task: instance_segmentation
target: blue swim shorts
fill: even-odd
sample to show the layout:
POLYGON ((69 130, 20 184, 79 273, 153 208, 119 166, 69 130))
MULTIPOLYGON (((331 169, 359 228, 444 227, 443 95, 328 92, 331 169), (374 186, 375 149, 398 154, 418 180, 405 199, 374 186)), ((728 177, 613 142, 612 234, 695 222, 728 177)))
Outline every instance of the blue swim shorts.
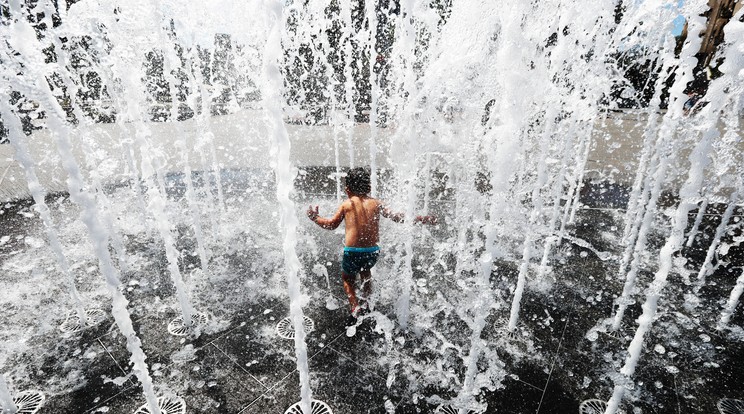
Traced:
POLYGON ((380 246, 373 246, 371 247, 344 247, 342 263, 342 269, 345 274, 354 276, 362 271, 371 269, 377 262, 379 255, 380 246))

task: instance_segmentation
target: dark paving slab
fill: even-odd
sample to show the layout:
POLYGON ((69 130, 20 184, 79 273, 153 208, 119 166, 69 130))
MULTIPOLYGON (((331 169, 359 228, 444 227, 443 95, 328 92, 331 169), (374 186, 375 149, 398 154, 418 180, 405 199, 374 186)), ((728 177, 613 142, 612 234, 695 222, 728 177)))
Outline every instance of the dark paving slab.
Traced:
POLYGON ((162 373, 159 377, 187 401, 189 412, 214 413, 236 413, 259 397, 267 389, 261 383, 239 367, 224 353, 214 345, 207 345, 196 352, 197 359, 179 364, 174 363, 162 369, 162 373))
POLYGON ((100 406, 134 385, 125 375, 125 373, 101 342, 95 341, 72 349, 70 353, 60 359, 51 356, 36 375, 42 375, 47 381, 60 378, 60 373, 67 372, 67 376, 62 378, 75 384, 71 392, 58 395, 47 395, 47 399, 40 413, 82 413, 100 406))
POLYGON ((366 370, 382 377, 386 377, 388 372, 388 368, 391 361, 398 357, 395 354, 401 346, 398 342, 388 342, 384 334, 376 332, 377 324, 375 320, 375 314, 370 314, 361 319, 353 329, 346 330, 334 341, 329 345, 338 355, 352 360, 366 370))
MULTIPOLYGON (((262 301, 252 306, 252 311, 244 314, 244 324, 212 342, 243 370, 250 374, 269 389, 296 369, 294 341, 282 338, 276 333, 276 326, 280 320, 288 316, 288 305, 279 300, 262 301)), ((315 308, 307 313, 314 320, 315 328, 306 338, 308 356, 314 355, 346 331, 342 323, 346 310, 331 311, 324 308, 315 308)))
MULTIPOLYGON (((141 342, 141 347, 147 357, 147 361, 150 365, 157 364, 166 365, 170 363, 172 354, 181 349, 182 345, 186 343, 186 338, 178 337, 169 334, 167 330, 167 326, 171 319, 176 316, 175 311, 170 311, 161 317, 146 317, 133 321, 134 328, 141 342)), ((126 338, 118 332, 99 337, 106 347, 115 348, 126 347, 126 338)))
MULTIPOLYGON (((150 365, 150 374, 158 395, 178 395, 186 401, 188 412, 201 413, 236 413, 259 397, 267 389, 240 368, 214 345, 207 345, 193 352, 193 357, 183 361, 174 362, 169 365, 154 364, 150 365)), ((108 398, 99 400, 91 412, 131 413, 145 402, 139 382, 132 376, 136 385, 128 388, 108 398)))
MULTIPOLYGON (((313 398, 324 402, 330 406, 335 413, 369 412, 374 413, 385 413, 385 404, 391 397, 385 393, 386 386, 384 378, 369 372, 353 361, 328 348, 315 355, 309 362, 311 379, 310 384, 313 391, 313 398)), ((294 372, 275 385, 276 386, 252 404, 244 409, 241 413, 282 413, 301 398, 298 372, 294 372)))
POLYGON ((86 414, 106 413, 115 414, 131 414, 146 402, 142 389, 139 385, 124 388, 121 392, 110 398, 105 400, 101 400, 96 407, 84 412, 86 414))
POLYGON ((484 393, 484 400, 488 405, 488 412, 501 413, 536 413, 541 399, 543 395, 543 390, 534 386, 515 379, 508 375, 504 382, 504 388, 493 392, 489 391, 484 393))
POLYGON ((255 342, 256 332, 253 328, 239 328, 214 343, 237 366, 242 370, 258 380, 264 387, 269 388, 278 382, 295 369, 296 365, 293 344, 289 341, 277 337, 273 343, 255 342), (288 343, 279 342, 280 340, 288 343))

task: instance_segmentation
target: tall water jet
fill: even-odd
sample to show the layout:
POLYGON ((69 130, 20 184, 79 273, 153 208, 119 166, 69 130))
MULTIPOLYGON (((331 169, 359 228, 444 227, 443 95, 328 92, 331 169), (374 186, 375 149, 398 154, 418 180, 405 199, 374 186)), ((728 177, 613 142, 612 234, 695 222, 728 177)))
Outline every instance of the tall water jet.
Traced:
MULTIPOLYGON (((343 44, 344 64, 343 72, 344 76, 344 98, 345 102, 344 115, 344 121, 347 137, 347 143, 349 166, 351 168, 355 167, 354 157, 355 159, 354 141, 354 134, 356 111, 354 95, 354 77, 352 71, 352 63, 354 60, 353 49, 359 49, 353 45, 353 37, 354 25, 352 19, 352 11, 351 2, 341 2, 341 20, 343 31, 342 40, 343 44)), ((372 8, 375 7, 374 1, 372 8)))
MULTIPOLYGON (((81 218, 85 225, 99 263, 100 270, 106 280, 106 285, 112 297, 112 313, 117 325, 127 339, 127 348, 130 352, 134 372, 142 385, 151 414, 161 414, 158 405, 140 341, 135 332, 127 309, 128 301, 119 289, 120 283, 118 272, 113 265, 108 249, 109 236, 106 228, 101 224, 94 198, 84 190, 85 186, 79 168, 71 151, 70 128, 66 123, 63 112, 52 93, 46 80, 47 74, 52 72, 54 65, 46 64, 38 49, 30 46, 37 44, 35 33, 25 20, 25 14, 19 4, 13 3, 11 10, 13 18, 11 25, 15 35, 10 46, 21 52, 26 59, 33 63, 26 68, 26 75, 43 85, 31 86, 23 84, 14 85, 21 91, 43 103, 51 112, 48 122, 53 134, 62 162, 62 166, 67 174, 70 197, 82 209, 81 218)), ((10 131, 16 133, 21 130, 10 131)))
MULTIPOLYGON (((643 136, 642 152, 633 188, 630 194, 629 205, 625 215, 625 225, 622 242, 626 246, 617 271, 618 279, 624 279, 623 291, 615 301, 617 308, 609 323, 609 332, 613 335, 619 336, 625 312, 634 301, 631 296, 635 293, 637 276, 641 266, 649 235, 652 230, 652 225, 658 211, 657 207, 671 160, 677 155, 677 149, 673 142, 673 136, 680 119, 667 117, 661 118, 654 110, 648 116, 643 136)), ((674 43, 671 35, 667 32, 657 44, 662 44, 662 72, 670 70, 675 65, 674 43)), ((654 94, 649 104, 652 108, 661 107, 661 96, 663 92, 663 80, 660 76, 656 82, 654 94)), ((640 6, 637 12, 640 16, 628 20, 633 21, 644 16, 647 11, 640 6)))
POLYGON ((371 190, 370 194, 374 197, 377 196, 378 179, 377 174, 378 131, 380 90, 378 70, 374 69, 378 60, 377 41, 378 32, 377 27, 378 22, 377 15, 377 6, 374 2, 370 7, 369 3, 365 8, 366 14, 366 22, 369 34, 367 48, 369 49, 368 54, 368 65, 370 88, 369 126, 370 130, 369 143, 371 190))
POLYGON ((634 302, 631 296, 634 292, 636 287, 636 281, 643 257, 643 253, 646 249, 647 237, 651 229, 653 221, 657 212, 656 204, 658 200, 668 164, 668 155, 669 149, 659 148, 662 154, 658 164, 652 163, 655 167, 655 172, 652 178, 653 185, 650 191, 650 199, 648 204, 643 210, 643 219, 638 228, 634 243, 629 245, 625 250, 632 248, 632 255, 633 259, 630 264, 630 268, 626 274, 625 267, 622 262, 619 269, 620 275, 625 274, 625 280, 622 292, 616 301, 617 306, 610 330, 617 333, 621 326, 625 312, 629 306, 634 302))
MULTIPOLYGON (((407 160, 401 159, 403 166, 399 172, 399 180, 405 189, 405 218, 404 228, 403 272, 401 279, 401 290, 396 306, 396 313, 400 326, 404 329, 408 329, 413 273, 412 265, 414 236, 413 219, 415 212, 416 197, 417 151, 418 147, 417 135, 414 131, 413 112, 410 108, 402 116, 402 124, 400 130, 396 135, 395 140, 406 149, 407 160)), ((414 13, 415 9, 413 1, 405 0, 400 4, 400 15, 396 22, 397 27, 395 44, 399 45, 396 64, 398 87, 405 91, 399 105, 404 108, 406 102, 411 103, 417 94, 415 87, 415 75, 412 68, 414 57, 415 44, 414 13)))
MULTIPOLYGON (((190 90, 191 99, 200 100, 200 112, 195 116, 199 133, 194 146, 198 149, 203 175, 203 188, 209 205, 214 208, 216 203, 216 211, 210 215, 213 233, 216 239, 221 239, 223 226, 222 221, 226 212, 224 192, 222 181, 222 170, 217 158, 216 150, 214 145, 215 137, 211 127, 211 118, 213 114, 213 101, 216 97, 209 92, 207 85, 215 79, 205 79, 199 67, 195 68, 193 59, 189 57, 185 61, 189 64, 185 71, 189 83, 193 86, 190 90), (217 194, 216 201, 212 189, 216 189, 217 194), (214 188, 211 182, 214 181, 214 188)), ((169 66, 172 70, 182 67, 176 55, 176 33, 170 33, 174 39, 166 39, 163 35, 163 25, 167 25, 167 19, 174 17, 167 16, 160 11, 161 19, 158 32, 165 43, 170 43, 172 47, 168 48, 164 51, 164 73, 169 66)), ((217 52, 210 52, 208 61, 212 62, 217 52)), ((188 41, 193 46, 198 44, 193 38, 188 41)), ((169 82, 171 89, 176 82, 174 79, 169 82)), ((230 98, 233 104, 234 97, 231 93, 230 98)), ((192 109, 196 111, 197 106, 193 104, 192 109)), ((223 112, 225 108, 217 108, 223 112)), ((159 6, 155 10, 162 10, 159 6)), ((174 100, 176 95, 171 94, 174 100)), ((217 77, 213 73, 212 78, 217 77)))
MULTIPOLYGON (((537 236, 539 220, 542 214, 543 204, 543 200, 540 193, 547 181, 546 163, 546 159, 548 155, 548 140, 550 137, 550 129, 546 127, 544 132, 541 135, 540 145, 535 182, 531 194, 532 209, 530 213, 529 222, 529 226, 523 244, 522 257, 511 307, 510 312, 509 321, 507 327, 508 332, 514 332, 518 323, 521 299, 524 292, 525 285, 534 247, 534 242, 537 236)), ((557 106, 551 106, 546 113, 545 118, 547 122, 552 123, 555 118, 557 106)))
POLYGON ((722 311, 717 326, 718 331, 726 328, 729 323, 732 316, 733 315, 741 297, 744 292, 744 269, 738 278, 722 311))
MULTIPOLYGON (((200 133, 196 139, 195 146, 199 151, 199 157, 202 170, 202 188, 209 206, 214 209, 216 203, 212 188, 211 181, 207 173, 210 169, 205 153, 205 147, 215 140, 210 128, 210 120, 212 109, 212 98, 210 93, 208 92, 206 83, 199 70, 193 72, 199 92, 199 96, 201 103, 201 109, 199 113, 196 117, 197 121, 197 127, 200 133)), ((209 215, 213 235, 217 235, 221 234, 221 225, 219 217, 219 213, 209 215)))
POLYGON ((685 245, 687 247, 691 247, 698 233, 699 228, 705 215, 709 202, 709 197, 704 197, 699 206, 694 223, 688 234, 687 241, 685 245))
POLYGON ((176 147, 181 153, 181 161, 184 177, 184 182, 186 186, 185 194, 194 230, 194 234, 197 244, 197 252, 200 259, 201 268, 205 275, 207 274, 209 261, 207 253, 206 241, 202 227, 201 222, 196 193, 194 187, 192 176, 192 171, 189 158, 189 148, 185 138, 182 138, 176 141, 176 147))
MULTIPOLYGON (((208 259, 205 239, 201 224, 200 213, 197 203, 192 177, 192 172, 189 157, 189 148, 185 132, 179 119, 180 113, 180 106, 175 103, 177 95, 176 85, 178 81, 173 73, 180 64, 177 53, 174 33, 170 38, 164 35, 162 26, 158 32, 162 44, 170 43, 173 47, 163 49, 163 72, 168 83, 170 96, 174 102, 171 103, 170 116, 171 122, 176 125, 176 131, 179 137, 175 143, 176 147, 181 153, 181 160, 186 188, 185 194, 197 243, 197 250, 204 275, 208 273, 208 259)), ((198 92, 192 87, 184 100, 191 103, 194 109, 198 92)), ((187 79, 194 85, 192 70, 187 72, 187 79)), ((161 22, 167 20, 161 13, 159 17, 161 22)), ((155 10, 160 10, 156 1, 155 10)), ((219 215, 225 215, 223 210, 219 215)))
MULTIPOLYGON (((125 119, 131 121, 134 125, 134 141, 139 148, 141 158, 140 172, 146 183, 145 190, 148 200, 148 209, 153 215, 155 224, 165 249, 168 271, 175 286, 183 323, 188 329, 193 327, 193 317, 195 313, 179 268, 178 261, 179 253, 176 247, 172 232, 172 226, 166 212, 168 202, 162 177, 162 168, 157 157, 153 157, 152 132, 150 128, 145 122, 138 104, 145 101, 138 78, 139 71, 125 70, 119 60, 112 62, 111 71, 115 78, 121 79, 128 104, 117 119, 118 126, 124 128, 125 119)), ((113 41, 115 48, 123 48, 125 44, 123 33, 119 33, 116 29, 125 24, 135 27, 139 24, 147 24, 147 21, 141 22, 135 22, 136 18, 134 14, 137 10, 137 5, 132 5, 123 8, 119 22, 107 25, 110 29, 109 35, 113 41)), ((131 50, 122 50, 123 59, 138 62, 139 60, 131 50)))
MULTIPOLYGON (((510 181, 519 168, 519 159, 521 142, 519 113, 523 111, 528 103, 515 99, 517 95, 525 91, 517 91, 521 76, 515 71, 505 71, 507 74, 498 86, 501 95, 494 105, 499 108, 498 128, 488 129, 485 138, 486 163, 490 174, 490 193, 488 211, 488 220, 483 231, 485 237, 482 254, 478 259, 478 266, 474 269, 476 273, 476 300, 473 304, 472 310, 474 319, 470 336, 470 348, 464 363, 466 369, 458 397, 460 401, 459 414, 465 414, 467 409, 475 404, 474 398, 480 390, 474 385, 479 371, 478 362, 485 349, 481 336, 486 325, 486 320, 493 305, 494 296, 490 284, 494 263, 498 256, 496 241, 496 226, 505 221, 503 212, 509 199, 510 181)), ((511 4, 507 3, 493 5, 487 12, 499 20, 498 33, 491 33, 491 40, 496 42, 498 49, 491 58, 499 70, 514 62, 526 63, 530 56, 531 51, 519 47, 525 43, 522 25, 528 9, 524 4, 511 4)), ((464 22, 472 24, 478 12, 464 8, 457 8, 452 12, 464 22)))
POLYGON ((310 384, 307 348, 305 340, 306 334, 304 327, 301 286, 298 274, 301 266, 296 251, 298 221, 295 212, 295 206, 290 196, 293 183, 292 167, 290 161, 290 142, 284 125, 281 104, 282 79, 278 64, 281 60, 281 41, 284 30, 284 16, 282 3, 278 1, 269 1, 265 6, 269 14, 271 28, 264 52, 263 63, 265 82, 262 93, 267 119, 271 126, 272 147, 276 154, 275 166, 276 194, 281 207, 281 218, 283 238, 284 264, 290 302, 290 312, 295 333, 295 354, 301 389, 301 409, 304 414, 310 414, 312 395, 310 384))
MULTIPOLYGON (((684 241, 684 231, 688 224, 688 215, 696 206, 703 184, 705 169, 710 161, 709 155, 718 136, 717 119, 720 110, 739 111, 738 104, 730 105, 731 101, 738 103, 738 94, 742 93, 744 84, 737 75, 744 67, 744 63, 738 55, 742 42, 741 34, 744 24, 738 20, 744 13, 742 9, 724 29, 726 34, 735 44, 725 52, 725 60, 721 67, 724 76, 712 83, 708 92, 709 102, 692 120, 699 120, 702 132, 702 136, 695 146, 689 158, 691 164, 688 177, 679 193, 680 200, 673 217, 671 233, 660 252, 659 267, 647 292, 642 314, 638 320, 639 326, 628 348, 628 354, 620 373, 624 378, 616 379, 612 397, 608 402, 606 414, 612 414, 617 411, 623 397, 628 382, 634 374, 641 353, 644 340, 655 318, 659 300, 667 282, 667 278, 673 266, 672 255, 681 248, 684 241)), ((672 95, 681 98, 683 89, 691 78, 691 71, 688 65, 686 74, 683 64, 680 76, 671 90, 672 95)), ((670 106, 669 112, 665 117, 680 118, 683 114, 683 100, 679 99, 670 106)), ((696 22, 700 26, 700 19, 696 17, 691 25, 694 30, 696 22)), ((699 45, 699 40, 692 40, 693 47, 699 45)))
MULTIPOLYGON (((16 157, 24 170, 28 182, 28 186, 34 200, 35 206, 43 221, 48 241, 57 261, 60 270, 67 282, 76 315, 80 325, 84 325, 88 319, 83 302, 77 288, 75 279, 58 237, 50 211, 45 200, 45 193, 35 171, 35 163, 30 154, 24 137, 15 133, 9 133, 9 139, 16 151, 16 157)), ((0 115, 4 121, 8 123, 12 131, 22 131, 22 125, 7 104, 10 98, 4 90, 0 90, 0 115)), ((3 77, 8 76, 4 72, 3 77)))
POLYGON ((184 173, 184 179, 186 186, 186 196, 192 218, 195 233, 195 237, 197 241, 197 248, 200 259, 202 271, 207 272, 208 264, 209 263, 205 245, 206 241, 203 232, 199 216, 200 212, 198 208, 192 177, 192 172, 189 161, 187 144, 182 139, 176 143, 182 154, 182 162, 184 173))
MULTIPOLYGON (((325 77, 329 83, 330 89, 328 100, 328 121, 332 129, 331 133, 333 137, 333 148, 334 164, 335 170, 333 174, 336 186, 336 202, 340 203, 343 195, 340 150, 340 137, 344 122, 341 119, 344 115, 340 108, 343 105, 339 101, 336 89, 340 81, 334 73, 334 66, 332 62, 332 48, 330 40, 330 34, 334 29, 333 21, 324 15, 324 10, 311 10, 308 17, 310 24, 311 32, 321 32, 321 48, 314 42, 312 42, 313 52, 316 57, 314 62, 322 67, 325 67, 325 77), (326 56, 325 61, 322 61, 322 56, 326 56)), ((293 37, 291 51, 297 48, 293 37)), ((350 153, 353 151, 349 142, 350 149, 350 153)), ((305 36, 298 35, 300 38, 305 36)))
MULTIPOLYGON (((79 141, 84 155, 85 164, 89 172, 92 189, 92 193, 96 198, 96 203, 101 209, 100 213, 103 223, 107 228, 111 238, 110 243, 117 255, 120 272, 128 272, 128 261, 129 261, 122 237, 115 229, 113 219, 111 215, 111 205, 104 191, 103 178, 98 170, 98 162, 94 158, 96 152, 92 147, 95 143, 90 127, 94 124, 92 120, 84 114, 79 104, 75 105, 76 97, 80 96, 81 88, 68 75, 65 70, 61 70, 56 73, 54 80, 60 84, 64 94, 70 96, 71 103, 69 110, 76 121, 80 124, 84 124, 87 128, 81 128, 81 137, 79 141)), ((65 31, 66 24, 54 29, 53 16, 54 12, 52 4, 44 2, 41 6, 47 27, 51 27, 48 37, 54 50, 62 51, 66 49, 61 39, 66 38, 74 39, 77 33, 65 31)), ((65 69, 73 64, 67 57, 68 52, 56 54, 57 67, 65 69)), ((86 51, 86 58, 94 62, 95 58, 86 51)))
MULTIPOLYGON (((0 403, 3 409, 2 412, 4 414, 15 414, 18 412, 18 408, 15 403, 10 393, 9 388, 5 379, 4 375, 0 374, 0 403)), ((2 119, 10 119, 5 117, 2 119)))
POLYGON ((713 257, 728 226, 736 206, 739 200, 739 195, 741 186, 742 184, 740 179, 735 185, 734 190, 731 195, 727 207, 724 212, 714 234, 712 241, 707 250, 706 255, 698 273, 695 290, 699 291, 701 287, 705 284, 705 277, 712 271, 711 266, 713 257))

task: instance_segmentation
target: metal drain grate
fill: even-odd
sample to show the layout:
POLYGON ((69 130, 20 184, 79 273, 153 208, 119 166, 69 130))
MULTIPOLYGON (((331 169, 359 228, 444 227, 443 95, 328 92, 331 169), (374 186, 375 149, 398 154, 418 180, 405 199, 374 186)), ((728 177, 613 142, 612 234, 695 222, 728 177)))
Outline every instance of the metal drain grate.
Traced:
POLYGON ((521 331, 517 328, 511 330, 506 327, 500 328, 501 337, 510 342, 522 341, 523 337, 521 331))
MULTIPOLYGON (((193 327, 187 327, 184 323, 183 316, 178 316, 168 324, 168 331, 171 335, 178 336, 186 336, 190 332, 193 327)), ((195 312, 192 316, 192 322, 194 326, 199 326, 207 324, 208 319, 207 315, 203 313, 199 312, 195 312)))
POLYGON ((607 408, 607 404, 605 401, 597 399, 592 399, 581 402, 579 409, 579 414, 604 414, 607 408))
MULTIPOLYGON (((331 408, 325 403, 321 401, 317 400, 311 400, 311 414, 333 414, 331 408)), ((291 406, 286 410, 284 414, 303 414, 301 406, 301 401, 291 406)))
MULTIPOLYGON (((179 397, 159 397, 157 400, 159 408, 162 414, 185 414, 186 410, 186 406, 184 400, 179 397)), ((134 414, 152 414, 147 404, 143 404, 134 414)))
POLYGON ((106 315, 102 309, 89 309, 85 311, 86 315, 86 320, 84 325, 80 320, 76 311, 70 311, 67 315, 65 321, 60 326, 60 330, 63 332, 70 333, 77 332, 83 329, 87 326, 94 326, 96 325, 105 319, 106 315))
POLYGON ((606 332, 600 332, 602 333, 606 336, 612 339, 617 340, 621 342, 625 342, 624 327, 625 326, 621 326, 621 327, 615 330, 610 329, 606 332))
MULTIPOLYGON (((440 406, 435 409, 435 413, 438 414, 459 414, 459 409, 449 405, 445 406, 440 406)), ((475 414, 475 412, 471 410, 467 410, 466 413, 469 414, 475 414)))
POLYGON ((717 405, 718 411, 722 414, 744 414, 744 401, 736 399, 725 398, 718 401, 717 405))
POLYGON ((44 394, 38 391, 23 391, 19 393, 13 398, 13 402, 16 406, 18 410, 15 414, 34 414, 38 412, 43 405, 45 400, 44 394))
MULTIPOLYGON (((285 339, 295 339, 295 331, 290 316, 279 321, 276 327, 276 331, 279 336, 285 339)), ((308 334, 314 330, 314 323, 312 319, 308 317, 303 315, 303 326, 306 334, 308 334)))

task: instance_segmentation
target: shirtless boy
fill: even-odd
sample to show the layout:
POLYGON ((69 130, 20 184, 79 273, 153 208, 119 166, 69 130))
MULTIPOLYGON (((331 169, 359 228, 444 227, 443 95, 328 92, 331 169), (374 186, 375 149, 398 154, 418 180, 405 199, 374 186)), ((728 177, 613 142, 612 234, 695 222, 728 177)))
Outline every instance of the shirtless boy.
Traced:
MULTIPOLYGON (((377 244, 379 239, 379 223, 380 215, 399 223, 403 222, 404 218, 403 214, 391 212, 381 201, 369 196, 371 189, 369 172, 358 166, 347 173, 345 191, 348 197, 340 206, 334 215, 329 218, 319 217, 318 206, 310 207, 307 212, 308 217, 322 228, 334 230, 345 220, 345 238, 342 263, 342 277, 345 291, 349 300, 352 316, 356 316, 360 310, 360 304, 357 298, 354 284, 356 275, 360 275, 363 291, 361 308, 367 309, 367 301, 371 293, 371 268, 376 264, 380 249, 377 244)), ((417 216, 413 221, 426 224, 436 224, 436 217, 430 216, 417 216)))

